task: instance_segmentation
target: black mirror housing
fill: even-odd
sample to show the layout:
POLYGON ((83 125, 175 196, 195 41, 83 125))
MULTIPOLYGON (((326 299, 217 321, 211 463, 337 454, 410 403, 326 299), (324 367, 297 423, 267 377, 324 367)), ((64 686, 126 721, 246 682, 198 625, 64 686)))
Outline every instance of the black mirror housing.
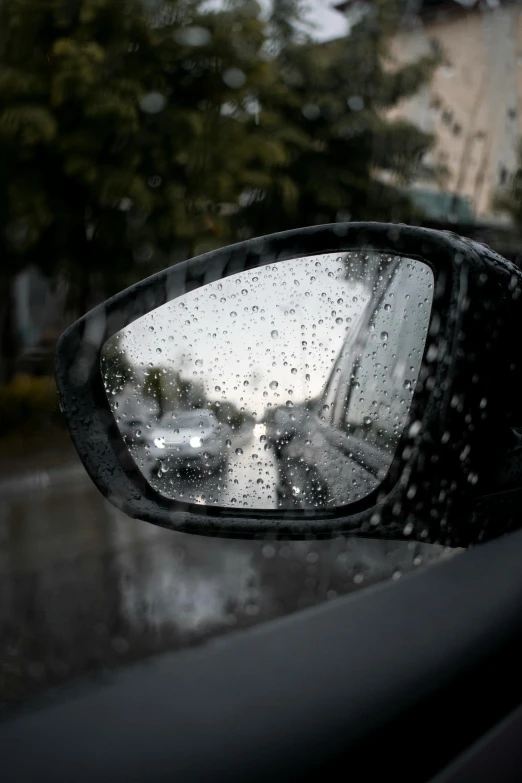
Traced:
POLYGON ((518 350, 514 350, 522 321, 522 272, 486 247, 446 232, 391 224, 343 223, 294 230, 236 244, 175 265, 125 290, 79 319, 61 336, 56 353, 56 376, 60 400, 76 449, 90 477, 105 497, 130 516, 180 531, 217 536, 301 538, 328 537, 344 534, 434 542, 463 547, 507 532, 522 524, 522 443, 517 427, 522 425, 518 402, 522 364, 518 350), (407 423, 386 476, 378 488, 363 499, 339 508, 254 511, 198 505, 167 498, 151 487, 137 467, 124 442, 106 397, 99 356, 107 339, 142 316, 188 292, 238 272, 315 254, 364 250, 416 259, 430 266, 434 277, 433 304, 421 368, 407 423))

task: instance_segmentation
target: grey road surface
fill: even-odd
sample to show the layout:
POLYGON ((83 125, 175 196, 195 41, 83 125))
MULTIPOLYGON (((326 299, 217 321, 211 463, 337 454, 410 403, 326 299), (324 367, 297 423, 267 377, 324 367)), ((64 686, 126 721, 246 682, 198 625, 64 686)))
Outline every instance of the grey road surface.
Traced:
POLYGON ((0 482, 0 703, 4 710, 36 692, 89 673, 97 673, 161 651, 199 643, 209 637, 280 616, 389 578, 400 578, 407 572, 441 558, 442 548, 403 543, 348 539, 314 542, 231 541, 175 533, 123 516, 103 499, 77 462, 59 468, 17 476, 0 482))

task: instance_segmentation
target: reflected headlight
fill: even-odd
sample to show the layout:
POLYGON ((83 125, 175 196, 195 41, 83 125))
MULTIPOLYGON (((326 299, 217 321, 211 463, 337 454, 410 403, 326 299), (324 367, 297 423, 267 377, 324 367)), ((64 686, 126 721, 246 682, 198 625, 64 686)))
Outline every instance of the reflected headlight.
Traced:
POLYGON ((191 447, 194 448, 199 448, 202 446, 203 440, 201 437, 192 437, 189 442, 191 447))

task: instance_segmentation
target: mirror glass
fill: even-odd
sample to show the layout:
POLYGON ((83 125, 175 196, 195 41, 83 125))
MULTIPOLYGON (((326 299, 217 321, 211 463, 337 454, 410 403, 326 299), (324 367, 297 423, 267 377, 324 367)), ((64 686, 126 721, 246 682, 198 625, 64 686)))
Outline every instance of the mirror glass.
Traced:
POLYGON ((434 275, 427 265, 416 260, 365 252, 351 252, 293 259, 235 274, 176 298, 131 324, 106 342, 102 351, 102 371, 109 402, 125 442, 141 472, 155 489, 169 498, 197 504, 250 509, 293 509, 332 508, 360 500, 378 487, 389 468, 406 422, 421 364, 432 304, 434 275))

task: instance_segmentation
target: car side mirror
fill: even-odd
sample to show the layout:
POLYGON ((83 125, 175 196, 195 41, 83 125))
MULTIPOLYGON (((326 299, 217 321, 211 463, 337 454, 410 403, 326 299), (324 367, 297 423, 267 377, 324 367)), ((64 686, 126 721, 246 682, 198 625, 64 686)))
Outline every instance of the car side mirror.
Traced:
POLYGON ((463 546, 518 528, 522 498, 522 452, 518 434, 521 361, 511 348, 520 331, 522 272, 486 247, 447 233, 387 224, 338 224, 291 231, 244 242, 181 263, 140 282, 88 313, 65 332, 57 347, 56 374, 61 403, 78 453, 95 484, 114 505, 133 517, 187 532, 224 536, 327 537, 342 534, 409 539, 463 546))

